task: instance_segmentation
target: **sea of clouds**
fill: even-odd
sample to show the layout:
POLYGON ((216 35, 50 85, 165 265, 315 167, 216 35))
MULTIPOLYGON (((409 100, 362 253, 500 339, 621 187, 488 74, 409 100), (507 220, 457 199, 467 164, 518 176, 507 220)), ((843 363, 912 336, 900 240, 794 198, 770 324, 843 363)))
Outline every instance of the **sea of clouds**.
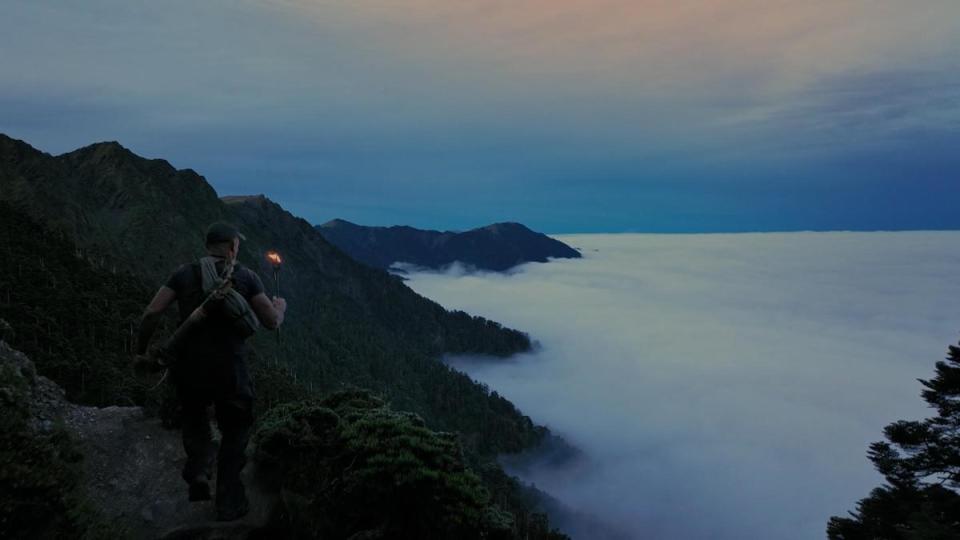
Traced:
POLYGON ((882 480, 864 456, 869 442, 882 439, 882 428, 890 421, 928 416, 916 378, 930 378, 934 364, 960 336, 960 232, 836 233, 685 235, 577 235, 556 237, 582 251, 584 259, 525 264, 509 274, 467 273, 454 268, 444 273, 410 273, 410 287, 450 308, 462 309, 528 332, 541 344, 539 351, 506 359, 450 358, 451 364, 509 398, 536 421, 547 425, 583 451, 583 457, 560 468, 546 463, 515 471, 574 510, 591 514, 629 538, 714 539, 823 539, 828 517, 844 514, 882 480))

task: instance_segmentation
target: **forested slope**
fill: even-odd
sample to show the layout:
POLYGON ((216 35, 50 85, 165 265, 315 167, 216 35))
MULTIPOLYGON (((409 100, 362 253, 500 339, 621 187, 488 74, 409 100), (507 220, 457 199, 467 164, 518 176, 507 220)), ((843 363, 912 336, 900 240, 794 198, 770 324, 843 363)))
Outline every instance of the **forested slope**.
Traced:
POLYGON ((72 400, 90 404, 142 404, 156 396, 128 376, 127 369, 139 313, 153 292, 178 265, 202 255, 203 230, 211 221, 224 220, 236 224, 247 236, 239 260, 260 273, 272 294, 273 282, 263 253, 272 248, 284 254, 280 291, 291 305, 279 344, 273 335, 262 331, 254 341, 253 365, 261 408, 346 387, 367 387, 389 401, 394 409, 417 412, 431 429, 457 432, 470 462, 477 468, 498 500, 511 503, 514 515, 529 514, 531 506, 491 460, 499 452, 520 450, 535 445, 547 434, 502 397, 442 364, 437 357, 446 352, 470 352, 505 356, 531 347, 527 335, 461 312, 450 312, 410 290, 398 278, 355 262, 326 241, 308 224, 261 196, 219 199, 202 177, 189 170, 176 170, 163 160, 142 159, 115 143, 100 143, 55 158, 23 143, 0 135, 0 315, 14 326, 13 344, 33 357, 40 371, 63 386, 72 400))
MULTIPOLYGON (((396 407, 423 415, 434 427, 461 431, 473 449, 486 454, 520 449, 538 441, 541 432, 524 416, 465 377, 443 366, 436 358, 445 352, 471 352, 504 356, 530 348, 528 336, 484 319, 449 311, 415 293, 394 277, 356 262, 331 245, 305 221, 295 217, 262 196, 219 198, 202 177, 190 170, 176 170, 165 161, 140 158, 116 143, 99 143, 54 158, 22 142, 0 136, 0 199, 46 227, 63 242, 59 248, 88 259, 136 293, 119 298, 127 330, 137 307, 178 265, 203 255, 203 232, 210 221, 225 220, 238 225, 249 240, 242 245, 240 260, 260 273, 270 287, 272 271, 263 254, 275 249, 284 255, 281 281, 290 309, 279 349, 273 336, 262 335, 255 341, 258 355, 282 362, 306 387, 325 392, 351 383, 384 393, 396 407)), ((43 250, 26 248, 24 262, 43 250)), ((86 298, 83 285, 74 294, 86 298)))

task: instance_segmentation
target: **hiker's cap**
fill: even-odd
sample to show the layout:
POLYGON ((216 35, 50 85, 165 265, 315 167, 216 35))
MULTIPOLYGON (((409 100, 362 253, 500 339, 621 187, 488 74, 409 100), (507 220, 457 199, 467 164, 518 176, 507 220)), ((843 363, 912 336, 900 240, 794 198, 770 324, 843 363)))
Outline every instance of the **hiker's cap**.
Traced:
POLYGON ((209 226, 206 232, 206 245, 223 243, 232 241, 235 237, 245 241, 246 237, 238 231, 235 227, 223 222, 215 222, 209 226))

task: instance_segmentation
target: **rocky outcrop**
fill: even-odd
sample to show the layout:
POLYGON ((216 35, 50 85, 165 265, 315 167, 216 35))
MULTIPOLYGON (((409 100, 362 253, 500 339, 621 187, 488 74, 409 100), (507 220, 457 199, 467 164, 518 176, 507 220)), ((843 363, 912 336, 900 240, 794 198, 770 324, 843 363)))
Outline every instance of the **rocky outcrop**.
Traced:
POLYGON ((188 503, 186 487, 179 475, 184 459, 178 431, 163 429, 158 419, 145 417, 139 407, 68 407, 65 422, 79 436, 84 457, 85 483, 88 497, 107 518, 121 522, 139 538, 193 539, 246 538, 253 536, 268 524, 276 498, 263 493, 252 466, 246 471, 246 482, 251 503, 251 513, 240 521, 222 523, 214 521, 215 514, 212 501, 188 503))
POLYGON ((115 527, 134 538, 201 539, 253 538, 263 536, 277 505, 277 497, 269 492, 258 478, 254 466, 248 466, 245 475, 252 510, 245 518, 232 522, 216 522, 213 502, 188 503, 186 487, 179 475, 184 458, 178 431, 163 428, 159 419, 147 417, 140 407, 87 407, 71 404, 64 397, 63 390, 50 380, 37 374, 33 364, 25 355, 0 340, 0 369, 14 377, 8 388, 0 387, 0 395, 11 394, 13 385, 21 389, 25 383, 30 427, 40 433, 62 426, 74 435, 82 456, 82 491, 91 507, 115 527))
MULTIPOLYGON (((6 399, 20 398, 19 388, 10 388, 17 383, 25 383, 17 386, 26 388, 28 399, 26 405, 28 412, 28 424, 31 429, 43 433, 52 431, 56 423, 63 418, 64 413, 70 406, 65 400, 63 390, 50 380, 37 374, 34 364, 21 352, 11 348, 5 341, 0 340, 0 368, 12 376, 13 380, 0 386, 0 393, 6 399)), ((10 328, 6 321, 0 319, 0 328, 10 328)))

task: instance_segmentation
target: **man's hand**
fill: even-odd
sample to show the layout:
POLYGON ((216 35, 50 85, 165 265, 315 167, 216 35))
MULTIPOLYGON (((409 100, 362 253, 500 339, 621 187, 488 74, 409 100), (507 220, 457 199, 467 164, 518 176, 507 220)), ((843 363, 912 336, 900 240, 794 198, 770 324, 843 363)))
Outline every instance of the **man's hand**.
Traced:
POLYGON ((285 299, 278 297, 269 298, 263 293, 259 293, 250 299, 250 304, 254 312, 263 326, 268 329, 272 330, 277 328, 282 324, 287 306, 285 299))
POLYGON ((157 356, 152 354, 142 355, 138 354, 133 358, 132 367, 135 374, 140 377, 144 377, 164 370, 166 366, 160 362, 157 356))

